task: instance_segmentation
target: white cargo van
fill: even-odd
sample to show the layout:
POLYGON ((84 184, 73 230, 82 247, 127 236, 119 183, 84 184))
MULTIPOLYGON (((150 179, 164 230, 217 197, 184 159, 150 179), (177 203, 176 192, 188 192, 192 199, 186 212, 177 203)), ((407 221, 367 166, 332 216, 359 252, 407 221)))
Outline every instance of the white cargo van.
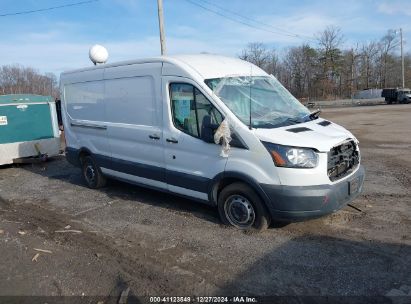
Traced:
POLYGON ((317 217, 339 210, 360 194, 364 178, 364 170, 360 163, 360 153, 357 139, 343 127, 319 117, 317 113, 311 113, 273 77, 254 65, 238 59, 213 55, 187 55, 155 58, 101 65, 62 73, 61 82, 63 117, 67 147, 66 154, 69 162, 81 168, 88 187, 95 188, 103 186, 107 177, 173 193, 217 206, 223 222, 242 229, 265 229, 272 219, 290 221, 317 217), (225 134, 221 141, 214 136, 216 132, 225 134), (231 136, 229 151, 224 141, 229 141, 231 136))

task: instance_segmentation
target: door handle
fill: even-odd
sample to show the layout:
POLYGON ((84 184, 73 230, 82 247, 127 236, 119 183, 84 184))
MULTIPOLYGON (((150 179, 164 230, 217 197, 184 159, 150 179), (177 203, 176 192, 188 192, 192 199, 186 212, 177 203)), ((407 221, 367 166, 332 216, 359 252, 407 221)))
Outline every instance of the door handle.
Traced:
POLYGON ((149 135, 149 138, 155 140, 159 140, 160 138, 158 135, 154 134, 153 135, 149 135))
POLYGON ((173 138, 167 138, 166 141, 170 143, 178 143, 178 140, 177 140, 173 138))

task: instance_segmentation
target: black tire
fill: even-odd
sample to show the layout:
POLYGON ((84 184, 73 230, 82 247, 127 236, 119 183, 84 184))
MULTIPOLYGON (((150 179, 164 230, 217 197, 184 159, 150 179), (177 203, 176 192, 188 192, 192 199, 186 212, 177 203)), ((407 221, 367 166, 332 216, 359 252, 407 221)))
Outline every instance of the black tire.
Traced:
POLYGON ((254 230, 261 231, 267 229, 270 223, 270 217, 262 200, 251 187, 244 183, 236 182, 225 187, 220 193, 218 197, 218 208, 220 217, 224 224, 233 226, 239 229, 246 230, 254 230))
POLYGON ((95 162, 91 156, 86 156, 81 159, 83 177, 86 182, 86 183, 89 188, 96 189, 103 187, 106 185, 106 179, 104 175, 102 174, 101 169, 97 166, 95 162))

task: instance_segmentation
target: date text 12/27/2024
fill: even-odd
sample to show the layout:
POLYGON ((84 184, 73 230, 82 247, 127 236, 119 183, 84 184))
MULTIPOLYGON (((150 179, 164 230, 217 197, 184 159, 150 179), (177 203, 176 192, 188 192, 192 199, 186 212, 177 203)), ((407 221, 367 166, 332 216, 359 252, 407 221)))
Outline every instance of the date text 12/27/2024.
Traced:
POLYGON ((217 296, 208 296, 186 297, 182 296, 170 297, 171 296, 165 297, 154 297, 149 298, 150 303, 258 303, 257 298, 253 297, 235 296, 231 297, 217 296))

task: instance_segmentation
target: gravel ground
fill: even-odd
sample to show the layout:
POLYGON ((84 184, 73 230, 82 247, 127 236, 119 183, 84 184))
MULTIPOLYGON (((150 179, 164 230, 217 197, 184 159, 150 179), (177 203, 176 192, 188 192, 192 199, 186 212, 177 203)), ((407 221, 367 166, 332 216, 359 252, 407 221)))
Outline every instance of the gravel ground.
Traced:
POLYGON ((93 190, 87 189, 78 170, 59 157, 45 164, 1 167, 0 175, 0 295, 71 296, 96 296, 103 300, 110 296, 116 299, 125 288, 130 287, 130 295, 142 296, 221 295, 249 295, 370 296, 401 295, 403 303, 411 303, 411 203, 410 199, 411 141, 411 105, 381 105, 383 106, 325 109, 323 116, 348 128, 359 138, 366 178, 363 194, 352 203, 361 211, 348 207, 332 215, 315 220, 271 228, 260 234, 245 233, 221 224, 216 209, 188 200, 112 180, 105 189, 93 190), (34 249, 48 250, 52 253, 38 251, 34 249))

